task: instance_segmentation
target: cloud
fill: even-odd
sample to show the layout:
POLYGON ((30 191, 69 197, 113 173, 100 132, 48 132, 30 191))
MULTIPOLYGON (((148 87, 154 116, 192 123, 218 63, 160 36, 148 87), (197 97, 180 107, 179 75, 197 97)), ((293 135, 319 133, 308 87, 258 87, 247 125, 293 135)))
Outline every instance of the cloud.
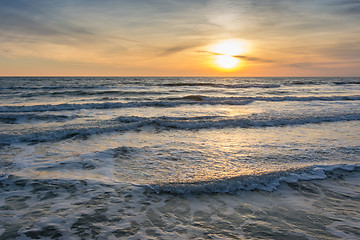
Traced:
POLYGON ((201 46, 202 45, 201 41, 195 41, 195 39, 192 43, 182 44, 183 45, 178 45, 163 49, 161 54, 158 56, 167 56, 178 53, 179 52, 183 51, 197 47, 201 46))
POLYGON ((294 63, 285 65, 286 67, 301 68, 306 68, 314 66, 314 63, 312 62, 297 62, 299 63, 294 63))
MULTIPOLYGON (((150 2, 146 0, 125 0, 117 1, 111 0, 97 1, 93 0, 63 1, 30 1, 20 0, 6 1, 0 0, 0 31, 2 35, 0 39, 0 52, 6 53, 15 52, 21 55, 21 50, 8 48, 32 48, 36 53, 36 47, 42 53, 41 45, 61 45, 71 49, 86 49, 90 52, 102 52, 105 56, 111 54, 113 49, 117 49, 117 54, 123 50, 132 51, 127 54, 135 54, 147 57, 153 55, 154 49, 161 50, 160 56, 167 56, 196 46, 198 40, 190 39, 198 33, 204 34, 208 28, 196 9, 204 7, 208 0, 194 1, 186 0, 181 2, 175 1, 154 0, 150 2), (175 46, 162 49, 157 46, 166 44, 165 38, 171 41, 175 46), (7 46, 6 52, 4 46, 7 46)), ((46 56, 51 57, 51 51, 46 56)), ((38 53, 36 57, 42 57, 38 53)))
POLYGON ((290 64, 286 64, 284 65, 285 67, 300 68, 304 69, 315 68, 329 68, 329 66, 334 67, 342 65, 358 65, 360 64, 360 60, 358 61, 354 60, 356 61, 345 61, 341 62, 337 61, 333 61, 315 62, 299 62, 290 64))
MULTIPOLYGON (((245 60, 255 62, 261 62, 266 63, 275 62, 272 60, 264 59, 250 56, 240 55, 231 55, 232 57, 245 60)), ((207 53, 213 55, 226 55, 224 54, 218 53, 210 51, 198 51, 196 52, 203 53, 207 53)))
POLYGON ((160 55, 161 56, 166 56, 174 54, 193 47, 195 46, 191 45, 185 45, 183 46, 177 46, 168 48, 163 51, 160 55))
POLYGON ((16 32, 26 34, 31 34, 42 35, 46 36, 59 34, 59 32, 51 26, 47 25, 41 21, 37 20, 33 17, 29 16, 18 10, 10 8, 5 6, 0 8, 0 28, 2 32, 16 32))
POLYGON ((359 16, 360 12, 360 0, 344 0, 336 3, 335 5, 342 8, 343 10, 342 12, 346 14, 349 14, 359 16))
POLYGON ((36 4, 30 5, 25 2, 16 0, 14 1, 8 1, 13 4, 7 3, 2 5, 0 9, 0 30, 6 38, 0 38, 0 42, 7 39, 12 38, 18 41, 22 40, 24 42, 34 41, 59 43, 60 42, 72 42, 75 40, 79 40, 88 39, 97 34, 84 25, 79 25, 76 23, 63 19, 59 19, 59 15, 55 13, 50 9, 46 9, 36 4))
POLYGON ((233 55, 235 56, 231 56, 233 57, 246 60, 248 61, 261 62, 268 62, 266 63, 274 62, 274 61, 266 59, 256 58, 257 57, 252 57, 241 55, 233 55))
POLYGON ((353 39, 349 36, 349 40, 339 42, 335 42, 331 44, 326 45, 322 47, 319 47, 317 51, 322 54, 332 59, 336 58, 342 61, 351 60, 360 60, 360 39, 353 39))
MULTIPOLYGON (((125 42, 130 43, 132 39, 105 33, 93 26, 91 22, 87 21, 78 21, 77 16, 72 17, 66 16, 63 11, 69 9, 70 6, 64 5, 50 1, 44 2, 33 2, 17 0, 11 1, 0 1, 0 3, 4 2, 0 10, 0 32, 2 32, 0 39, 0 55, 9 58, 22 58, 47 59, 64 62, 68 61, 73 62, 111 63, 112 60, 117 59, 119 55, 128 49, 122 45, 125 42)), ((83 13, 79 11, 79 16, 83 13)))

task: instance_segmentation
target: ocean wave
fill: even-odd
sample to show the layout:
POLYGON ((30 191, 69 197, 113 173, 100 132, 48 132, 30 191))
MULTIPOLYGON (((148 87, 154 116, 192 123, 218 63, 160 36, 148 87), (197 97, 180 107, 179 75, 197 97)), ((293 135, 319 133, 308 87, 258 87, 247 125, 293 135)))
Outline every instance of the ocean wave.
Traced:
POLYGON ((332 114, 316 116, 293 115, 287 116, 266 116, 254 114, 246 117, 231 117, 211 116, 189 117, 156 117, 150 118, 144 117, 128 116, 118 117, 112 120, 108 120, 100 121, 88 126, 78 125, 67 127, 65 126, 61 129, 40 129, 35 132, 24 133, 23 131, 7 133, 0 134, 0 143, 7 144, 17 142, 38 142, 55 141, 77 137, 84 137, 93 135, 119 131, 119 132, 140 130, 148 127, 160 130, 197 130, 213 128, 215 129, 230 128, 274 127, 279 126, 299 125, 312 123, 317 124, 327 122, 334 122, 360 120, 360 113, 347 113, 343 114, 332 114))
POLYGON ((190 95, 186 96, 173 98, 167 98, 153 101, 133 102, 114 102, 94 103, 72 104, 66 104, 68 103, 53 105, 49 104, 43 105, 21 106, 0 106, 0 112, 33 112, 56 111, 90 109, 107 109, 122 108, 145 107, 175 107, 183 105, 199 104, 206 105, 244 105, 249 104, 255 101, 276 102, 289 101, 291 102, 296 101, 300 101, 304 102, 309 101, 355 101, 360 100, 360 95, 342 96, 319 96, 297 97, 293 96, 275 97, 211 97, 199 95, 190 95))
POLYGON ((122 130, 129 130, 129 128, 118 126, 113 126, 109 127, 96 127, 76 128, 56 129, 52 129, 40 130, 35 132, 23 133, 13 131, 13 133, 8 133, 0 134, 0 145, 4 145, 12 143, 25 142, 33 143, 53 141, 58 141, 72 138, 77 137, 86 137, 91 135, 117 131, 122 130))
POLYGON ((360 84, 360 83, 359 79, 358 81, 353 80, 355 81, 340 81, 334 82, 334 84, 339 85, 350 85, 355 84, 353 85, 357 84, 360 84))
POLYGON ((109 102, 105 102, 103 103, 95 103, 73 104, 66 104, 68 103, 54 105, 50 104, 43 105, 21 106, 1 106, 0 108, 0 112, 34 112, 57 111, 77 110, 84 109, 109 109, 116 108, 133 107, 140 106, 139 103, 131 103, 109 102))
POLYGON ((201 95, 190 95, 186 96, 173 98, 166 98, 166 100, 182 100, 197 101, 201 101, 211 103, 216 103, 221 104, 225 103, 232 104, 232 103, 236 104, 237 101, 265 101, 270 102, 293 101, 333 101, 360 100, 360 95, 340 96, 308 96, 298 97, 294 96, 270 97, 255 96, 257 97, 212 97, 201 95))
MULTIPOLYGON (((225 101, 221 102, 213 102, 209 101, 205 102, 195 101, 146 101, 142 102, 129 102, 125 103, 119 102, 92 103, 76 104, 61 104, 53 105, 49 104, 45 105, 21 106, 0 106, 0 112, 34 112, 57 111, 79 110, 82 109, 110 109, 123 108, 146 107, 175 107, 183 105, 189 105, 197 103, 200 104, 208 104, 212 105, 225 104, 227 103, 225 101)), ((245 105, 253 102, 248 100, 241 101, 233 101, 227 104, 236 105, 245 105)))
POLYGON ((218 86, 222 86, 222 84, 210 83, 202 82, 204 83, 187 83, 179 82, 177 83, 161 83, 157 85, 162 86, 174 87, 185 86, 211 86, 213 87, 218 86))
POLYGON ((97 96, 101 95, 112 96, 128 96, 133 95, 131 96, 156 95, 163 95, 170 94, 165 92, 143 91, 132 91, 110 90, 96 90, 92 91, 84 90, 75 90, 71 91, 48 91, 34 92, 24 93, 19 96, 25 98, 29 97, 46 96, 56 97, 61 96, 97 96))
POLYGON ((297 169, 267 173, 265 174, 241 176, 211 181, 185 182, 176 182, 160 184, 141 185, 149 188, 153 191, 157 193, 189 194, 216 193, 234 193, 245 190, 246 191, 262 190, 271 192, 277 189, 282 182, 289 183, 295 183, 299 181, 320 180, 326 179, 328 176, 327 174, 336 170, 353 171, 360 171, 360 165, 356 164, 351 165, 349 164, 339 164, 337 165, 318 165, 297 169))
POLYGON ((196 129, 221 128, 242 127, 240 128, 257 127, 267 127, 291 125, 296 125, 312 123, 334 122, 345 121, 360 120, 360 113, 346 113, 342 114, 333 114, 314 116, 298 115, 282 116, 265 116, 256 114, 246 117, 232 117, 210 116, 188 117, 158 117, 154 118, 138 117, 120 117, 116 118, 116 121, 127 123, 137 123, 141 126, 151 125, 168 128, 189 130, 196 129))
POLYGON ((159 84, 160 86, 173 87, 181 87, 185 86, 194 87, 203 87, 205 86, 221 88, 278 88, 282 85, 276 84, 232 84, 212 83, 203 82, 197 83, 187 83, 179 82, 177 83, 169 83, 159 84))
MULTIPOLYGON (((95 89, 100 87, 98 86, 94 85, 96 86, 16 86, 0 87, 0 90, 50 90, 59 89, 57 90, 65 89, 69 90, 70 89, 95 89)), ((101 90, 102 89, 105 87, 101 86, 101 90)))
POLYGON ((10 124, 18 124, 25 123, 30 121, 51 122, 62 122, 74 119, 80 117, 76 115, 60 115, 40 114, 28 113, 26 114, 8 114, 4 115, 0 114, 0 121, 1 123, 10 124))

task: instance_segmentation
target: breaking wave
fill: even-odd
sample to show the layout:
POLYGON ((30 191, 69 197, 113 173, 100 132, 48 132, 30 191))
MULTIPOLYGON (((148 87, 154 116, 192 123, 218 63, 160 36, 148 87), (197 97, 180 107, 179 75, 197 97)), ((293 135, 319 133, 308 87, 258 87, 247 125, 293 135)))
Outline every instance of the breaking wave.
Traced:
POLYGON ((255 114, 248 117, 231 117, 211 116, 189 117, 156 117, 152 118, 131 116, 127 117, 118 117, 112 120, 108 120, 100 121, 88 126, 80 125, 73 125, 59 129, 39 129, 38 131, 25 133, 22 131, 16 131, 14 130, 9 133, 0 134, 0 143, 7 144, 17 142, 37 142, 54 141, 76 137, 83 137, 98 134, 120 131, 119 132, 140 130, 146 127, 155 128, 159 130, 168 130, 172 129, 185 130, 197 130, 213 128, 215 129, 228 128, 241 128, 264 127, 270 127, 294 125, 299 125, 303 124, 347 121, 360 120, 360 113, 348 113, 346 114, 334 114, 315 116, 297 116, 291 115, 286 117, 272 116, 263 116, 255 114))
POLYGON ((320 180, 326 179, 328 174, 336 170, 353 171, 360 171, 360 165, 338 164, 340 165, 317 165, 300 169, 281 171, 263 174, 241 176, 211 181, 188 182, 175 182, 160 184, 151 184, 145 186, 158 193, 189 194, 216 193, 235 193, 242 190, 249 191, 260 190, 272 192, 277 189, 282 182, 289 183, 295 183, 299 181, 320 180))
POLYGON ((87 103, 79 104, 66 104, 68 103, 53 105, 49 104, 43 105, 21 106, 0 106, 0 112, 33 112, 56 111, 88 109, 106 109, 123 108, 146 107, 175 107, 183 105, 196 104, 221 105, 244 105, 249 104, 255 101, 277 102, 290 101, 292 102, 297 101, 352 101, 360 100, 360 95, 344 96, 325 96, 297 97, 293 96, 273 97, 210 97, 199 95, 189 95, 184 97, 160 99, 155 101, 133 102, 122 103, 122 102, 87 103))

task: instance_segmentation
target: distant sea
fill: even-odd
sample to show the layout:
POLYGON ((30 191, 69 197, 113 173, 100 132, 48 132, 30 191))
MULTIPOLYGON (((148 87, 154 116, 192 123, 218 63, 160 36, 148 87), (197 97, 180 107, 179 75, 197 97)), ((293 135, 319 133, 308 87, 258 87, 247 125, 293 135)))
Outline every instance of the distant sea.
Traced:
POLYGON ((0 239, 247 239, 360 239, 360 78, 236 78, 208 77, 0 77, 0 239))

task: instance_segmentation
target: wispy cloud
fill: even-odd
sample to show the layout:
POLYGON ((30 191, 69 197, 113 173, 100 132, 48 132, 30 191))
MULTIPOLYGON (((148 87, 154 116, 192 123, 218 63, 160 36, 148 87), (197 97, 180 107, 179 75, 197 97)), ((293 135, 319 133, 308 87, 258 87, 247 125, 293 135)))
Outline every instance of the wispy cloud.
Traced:
POLYGON ((235 56, 231 56, 233 57, 246 60, 248 61, 259 62, 265 62, 267 63, 274 62, 274 61, 266 59, 256 58, 257 57, 252 57, 241 55, 233 55, 235 56))
MULTIPOLYGON (((246 60, 246 61, 257 62, 270 63, 275 61, 272 60, 264 59, 250 56, 240 55, 229 55, 235 58, 246 60)), ((213 55, 225 55, 225 54, 213 52, 211 51, 196 51, 200 53, 205 53, 213 55)))
POLYGON ((330 66, 343 65, 350 64, 348 65, 360 64, 360 61, 351 61, 341 62, 327 61, 325 62, 300 62, 289 64, 284 65, 285 67, 300 68, 304 69, 315 68, 327 68, 330 66))
POLYGON ((186 50, 196 47, 200 46, 197 44, 186 44, 188 45, 184 45, 172 46, 174 47, 167 48, 161 51, 163 52, 158 56, 166 56, 170 55, 186 50))
POLYGON ((351 14, 356 16, 360 18, 360 0, 343 0, 336 3, 335 4, 336 6, 342 8, 342 11, 339 11, 346 14, 351 14))

